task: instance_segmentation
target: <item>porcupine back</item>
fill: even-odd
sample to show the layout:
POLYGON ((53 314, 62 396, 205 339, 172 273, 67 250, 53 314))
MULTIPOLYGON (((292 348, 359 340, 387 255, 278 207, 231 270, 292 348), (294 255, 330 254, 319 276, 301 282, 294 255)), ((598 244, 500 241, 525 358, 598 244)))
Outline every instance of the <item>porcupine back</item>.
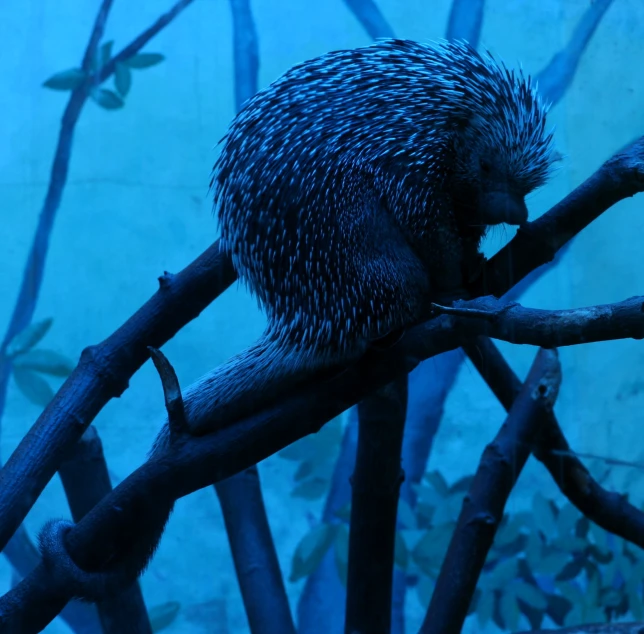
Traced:
POLYGON ((425 45, 410 41, 386 40, 364 48, 333 52, 296 66, 245 104, 224 138, 212 181, 223 246, 230 252, 236 271, 259 301, 268 318, 268 331, 259 341, 190 388, 186 399, 187 407, 228 416, 223 406, 244 396, 247 406, 252 402, 252 391, 311 370, 361 356, 369 341, 417 320, 422 300, 439 279, 449 286, 452 270, 460 272, 463 250, 451 203, 441 189, 451 170, 450 139, 459 128, 477 130, 471 139, 494 139, 506 153, 506 160, 518 176, 536 185, 543 181, 550 165, 543 139, 544 110, 528 82, 461 42, 425 45))

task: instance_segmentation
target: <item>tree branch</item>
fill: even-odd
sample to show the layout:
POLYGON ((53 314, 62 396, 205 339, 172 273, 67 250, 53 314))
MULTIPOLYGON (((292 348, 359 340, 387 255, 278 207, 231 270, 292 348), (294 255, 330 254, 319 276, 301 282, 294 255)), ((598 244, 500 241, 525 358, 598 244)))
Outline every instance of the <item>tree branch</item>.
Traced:
POLYGON ((478 47, 484 15, 485 0, 453 0, 452 2, 445 36, 447 40, 466 40, 474 48, 478 47))
POLYGON ((391 26, 383 16, 374 0, 344 0, 347 5, 361 24, 370 37, 374 39, 381 38, 391 38, 396 37, 391 26))
POLYGON ((633 297, 618 303, 565 310, 548 310, 528 308, 491 297, 485 297, 470 301, 459 301, 452 307, 434 305, 437 314, 445 314, 451 318, 450 327, 455 329, 464 337, 483 335, 512 343, 553 347, 559 347, 594 342, 627 338, 644 339, 644 297, 633 297))
POLYGON ((441 567, 427 612, 419 634, 460 634, 479 578, 503 515, 506 502, 530 454, 531 443, 538 434, 545 413, 551 411, 558 394, 561 378, 561 370, 556 351, 541 349, 537 355, 525 383, 513 403, 506 420, 493 441, 486 447, 460 513, 456 527, 441 567))
POLYGON ((614 0, 596 0, 589 4, 566 47, 554 56, 548 65, 536 77, 539 92, 547 102, 553 104, 559 102, 572 83, 582 57, 590 40, 594 34, 606 12, 614 0))
POLYGON ((559 249, 607 210, 618 202, 644 190, 644 136, 621 150, 602 165, 600 169, 544 215, 520 228, 514 238, 486 263, 481 277, 469 289, 472 296, 492 295, 500 297, 536 268, 551 261, 559 249))
MULTIPOLYGON (((112 490, 101 441, 95 428, 90 426, 77 444, 71 456, 62 462, 59 468, 59 473, 74 521, 78 522, 94 505, 112 490)), ((153 634, 140 587, 138 581, 117 595, 97 602, 103 634, 153 634)))
MULTIPOLYGON (((423 359, 459 346, 460 338, 447 327, 447 317, 443 316, 409 330, 400 342, 386 351, 371 350, 358 362, 333 379, 305 387, 279 405, 204 437, 186 438, 172 446, 168 454, 145 464, 124 481, 67 534, 67 545, 74 560, 85 570, 99 570, 113 554, 126 552, 144 521, 142 515, 150 507, 148 494, 161 505, 169 497, 174 499, 235 474, 269 456, 319 427, 376 389, 412 370, 423 359)), ((7 499, 6 489, 21 490, 21 495, 12 495, 16 506, 1 507, 2 533, 11 535, 11 524, 29 505, 25 498, 36 499, 49 477, 42 464, 58 464, 53 455, 75 440, 96 413, 97 401, 113 391, 100 380, 79 400, 69 393, 70 388, 87 387, 88 379, 78 368, 42 416, 42 421, 63 402, 69 403, 68 415, 53 426, 41 424, 39 435, 32 429, 12 457, 20 473, 6 479, 2 499, 7 499), (39 460, 24 459, 36 447, 39 460), (31 474, 35 464, 39 477, 37 481, 31 474), (90 393, 92 408, 87 408, 90 393)), ((602 213, 600 205, 609 204, 634 193, 644 185, 637 177, 637 163, 644 144, 640 139, 637 152, 619 153, 566 199, 537 221, 541 242, 547 245, 562 244, 574 234, 571 228, 588 224, 583 212, 585 202, 591 219, 602 213), (600 183, 609 189, 603 193, 600 183)), ((24 599, 23 609, 29 609, 29 594, 24 591, 39 576, 35 573, 0 600, 0 612, 20 593, 24 599)), ((544 257, 533 247, 529 258, 520 259, 522 276, 530 272, 527 262, 538 263, 544 257)), ((92 367, 92 378, 96 367, 113 368, 117 377, 122 369, 112 358, 100 358, 101 365, 92 367)), ((490 262, 500 280, 511 280, 511 274, 503 271, 498 259, 490 262)), ((215 421, 198 421, 200 428, 215 428, 215 421)), ((187 285, 191 274, 184 272, 182 282, 187 285)), ((6 476, 4 470, 0 475, 0 484, 6 476)), ((524 239, 519 236, 511 244, 524 239)))
POLYGON ((358 405, 359 429, 355 470, 351 480, 352 492, 345 625, 345 633, 368 632, 372 634, 390 634, 396 520, 400 486, 405 476, 401 468, 401 453, 407 406, 407 376, 403 375, 396 380, 370 395, 358 405))
POLYGON ((55 472, 66 453, 79 439, 105 404, 111 399, 119 396, 127 388, 129 379, 149 357, 148 346, 160 347, 171 338, 187 323, 196 317, 235 280, 235 274, 229 259, 220 252, 217 242, 177 275, 165 274, 160 278, 160 288, 140 309, 106 340, 83 351, 79 364, 25 436, 0 472, 0 546, 4 547, 55 472))
MULTIPOLYGON (((549 414, 542 420, 540 435, 530 448, 536 458, 543 463, 562 492, 576 508, 589 519, 609 532, 619 536, 644 549, 644 513, 628 502, 625 497, 605 490, 594 480, 586 468, 571 450, 553 412, 549 414)), ((473 342, 464 345, 468 356, 503 407, 508 410, 521 388, 521 382, 491 340, 482 337, 473 342)))

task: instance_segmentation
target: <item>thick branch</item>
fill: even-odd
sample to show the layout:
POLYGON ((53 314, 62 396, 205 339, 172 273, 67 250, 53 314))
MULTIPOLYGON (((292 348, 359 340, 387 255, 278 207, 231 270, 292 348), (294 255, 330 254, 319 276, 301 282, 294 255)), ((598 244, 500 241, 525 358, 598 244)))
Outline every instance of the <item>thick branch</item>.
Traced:
POLYGON ((238 580, 251 634, 295 634, 295 628, 264 504, 257 466, 253 466, 216 485, 238 580))
MULTIPOLYGON (((71 456, 62 462, 59 468, 59 473, 74 521, 78 522, 90 509, 112 490, 101 441, 95 428, 90 426, 77 444, 71 456)), ((97 602, 103 634, 152 634, 152 630, 138 580, 115 596, 97 602)))
MULTIPOLYGON (((236 573, 250 629, 253 634, 295 634, 295 627, 264 503, 257 465, 253 466, 215 485, 223 515, 236 573)), ((249 0, 231 0, 235 78, 235 101, 237 111, 256 93, 258 86, 259 48, 257 35, 249 0)))
POLYGON ((83 351, 79 364, 23 439, 0 473, 0 547, 4 547, 55 472, 65 454, 80 438, 85 430, 108 401, 119 396, 127 388, 128 380, 149 357, 148 346, 160 347, 171 338, 187 323, 193 319, 234 281, 235 274, 229 259, 221 253, 217 242, 177 275, 165 274, 160 279, 160 288, 136 313, 106 340, 83 351))
POLYGON ((363 632, 373 634, 390 634, 392 591, 396 522, 400 487, 404 477, 401 467, 401 454, 407 405, 407 376, 403 375, 397 380, 375 392, 359 404, 359 431, 355 470, 351 480, 352 492, 345 628, 345 633, 363 632))
POLYGON ((428 610, 420 630, 420 634, 460 634, 474 591, 503 514, 506 502, 530 454, 531 443, 537 435, 545 412, 551 411, 557 396, 561 380, 561 368, 555 351, 541 349, 537 355, 525 383, 514 401, 504 424, 492 443, 486 447, 467 495, 437 580, 428 610))
MULTIPOLYGON (((151 491, 161 502, 169 496, 178 497, 228 477, 258 462, 317 428, 373 391, 414 368, 421 359, 458 347, 460 342, 456 334, 444 328, 447 324, 445 316, 410 330, 399 344, 384 352, 370 351, 362 360, 334 379, 305 389, 281 405, 205 437, 189 439, 173 445, 171 454, 142 466, 93 509, 68 535, 68 545, 74 560, 87 570, 98 570, 110 554, 125 552, 140 523, 138 515, 147 507, 146 498, 151 491)), ((93 386, 95 392, 83 392, 93 407, 88 409, 86 401, 78 401, 68 390, 86 386, 87 380, 78 368, 42 416, 38 433, 30 432, 10 461, 14 460, 16 472, 7 478, 4 470, 0 477, 0 483, 6 484, 0 502, 11 499, 12 505, 0 505, 2 523, 0 535, 9 536, 30 506, 26 499, 35 500, 55 469, 62 450, 76 440, 98 410, 95 395, 100 394, 104 403, 110 393, 98 380, 93 386), (54 425, 44 424, 63 402, 69 404, 69 414, 54 425), (34 470, 37 477, 24 478, 25 470, 34 470), (82 419, 79 432, 72 424, 82 419), (78 402, 85 419, 78 418, 78 402), (24 458, 38 455, 38 460, 24 458)), ((642 181, 637 179, 637 159, 642 152, 638 149, 620 153, 563 202, 539 219, 540 234, 545 245, 566 242, 556 231, 563 231, 566 239, 570 239, 570 226, 578 226, 586 202, 591 219, 601 213, 597 201, 609 204, 636 192, 642 181), (610 192, 607 196, 597 184, 603 182, 610 192)), ((113 358, 101 358, 102 368, 113 367, 113 358)), ((215 421, 199 421, 201 428, 216 428, 215 421)), ((501 273, 502 265, 493 259, 490 269, 501 273)), ((10 592, 0 603, 0 611, 12 598, 10 592)), ((542 258, 534 248, 531 261, 537 262, 542 258)), ((508 272, 499 275, 500 279, 509 279, 513 276, 508 272)), ((225 259, 219 262, 224 269, 231 264, 225 259)), ((191 275, 185 273, 183 281, 187 284, 191 275)), ((523 259, 524 274, 530 271, 523 259)), ((640 140, 634 145, 640 148, 644 143, 640 140)), ((185 306, 179 305, 176 309, 181 313, 185 306)), ((139 321, 147 313, 142 309, 139 321)), ((116 364, 116 373, 123 370, 116 364)))
MULTIPOLYGON (((540 436, 531 449, 536 458, 544 464, 564 495, 588 518, 609 532, 619 536, 644 549, 644 513, 629 503, 624 496, 603 489, 592 477, 588 471, 571 450, 553 413, 549 413, 542 423, 540 436)), ((508 410, 521 388, 521 383, 492 341, 483 337, 464 346, 469 357, 481 375, 504 408, 508 410)))

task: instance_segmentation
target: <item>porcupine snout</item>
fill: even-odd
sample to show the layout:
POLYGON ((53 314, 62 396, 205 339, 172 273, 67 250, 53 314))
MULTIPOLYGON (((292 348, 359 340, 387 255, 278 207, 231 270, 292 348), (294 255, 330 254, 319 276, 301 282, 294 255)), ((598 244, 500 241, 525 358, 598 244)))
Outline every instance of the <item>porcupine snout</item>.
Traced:
POLYGON ((494 191, 482 192, 479 198, 479 203, 478 208, 481 220, 484 224, 493 225, 504 223, 515 225, 520 225, 525 223, 528 218, 528 210, 523 196, 508 189, 494 191))

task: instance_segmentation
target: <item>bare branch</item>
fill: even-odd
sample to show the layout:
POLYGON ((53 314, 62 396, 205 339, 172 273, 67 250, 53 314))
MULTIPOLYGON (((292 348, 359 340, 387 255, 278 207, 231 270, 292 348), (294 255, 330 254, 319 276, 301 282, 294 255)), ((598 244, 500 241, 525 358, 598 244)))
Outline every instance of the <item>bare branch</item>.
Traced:
POLYGON ((561 368, 556 351, 541 349, 537 355, 522 389, 514 401, 505 422, 493 441, 486 447, 460 513, 457 524, 439 574, 426 615, 419 634, 460 634, 476 586, 503 515, 507 500, 530 454, 530 447, 540 430, 540 424, 545 414, 551 411, 558 394, 561 381, 561 368))
POLYGON ((588 44, 613 0, 596 0, 590 3, 565 48, 555 55, 547 66, 536 76, 539 92, 547 102, 554 104, 559 102, 572 83, 579 64, 588 44))
MULTIPOLYGON (((112 490, 111 484, 101 442, 95 427, 89 427, 68 458, 61 463, 59 473, 74 521, 78 522, 95 504, 112 490)), ((103 634, 121 634, 125 632, 133 634, 153 634, 138 580, 116 595, 97 602, 103 634)))
POLYGON ((354 14, 372 39, 383 38, 391 38, 395 37, 394 31, 382 14, 374 0, 344 0, 349 8, 354 14))
POLYGON ((0 473, 0 547, 4 547, 55 472, 66 453, 79 439, 97 414, 110 399, 117 397, 127 388, 129 378, 138 370, 149 357, 148 346, 160 347, 171 338, 187 323, 193 319, 232 283, 236 276, 229 259, 220 252, 217 242, 183 270, 165 281, 154 295, 127 321, 106 340, 83 351, 79 364, 25 436, 0 473))
POLYGON ((450 11, 446 34, 446 39, 450 40, 463 39, 469 42, 472 47, 477 48, 480 38, 484 16, 485 0, 453 0, 450 11))
POLYGON ((111 76, 115 71, 117 64, 125 61, 137 53, 157 34, 168 25, 186 8, 194 1, 192 0, 179 0, 169 11, 159 17, 156 22, 138 36, 129 44, 108 61, 99 71, 98 82, 101 83, 111 76))
MULTIPOLYGON (((598 484, 571 450, 553 413, 549 413, 542 422, 540 434, 531 448, 535 457, 543 463, 564 495, 588 518, 606 530, 627 540, 644 549, 644 513, 629 503, 624 496, 607 491, 598 484)), ((486 338, 480 338, 475 342, 464 346, 470 359, 504 408, 508 410, 521 387, 521 383, 492 341, 486 338)))
POLYGON ((359 431, 355 470, 351 480, 352 492, 345 625, 345 632, 390 633, 395 537, 399 492, 404 476, 401 466, 401 454, 407 407, 408 376, 403 376, 370 395, 358 405, 359 417, 359 431))
POLYGON ((536 345, 546 347, 558 347, 593 342, 629 338, 644 339, 644 297, 634 297, 618 303, 565 310, 549 310, 526 308, 516 303, 510 303, 491 297, 485 297, 470 301, 460 301, 451 307, 432 304, 436 313, 450 316, 452 327, 464 337, 483 335, 517 344, 536 345))

